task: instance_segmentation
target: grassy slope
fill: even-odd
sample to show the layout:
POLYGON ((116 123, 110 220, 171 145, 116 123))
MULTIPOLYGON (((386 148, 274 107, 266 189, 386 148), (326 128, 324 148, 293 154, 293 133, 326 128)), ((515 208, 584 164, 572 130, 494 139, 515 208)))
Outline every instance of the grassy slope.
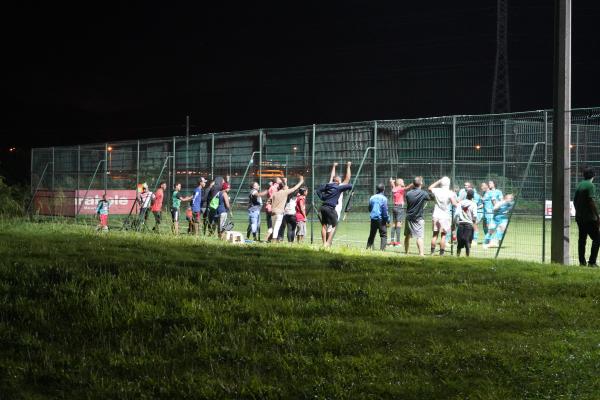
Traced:
POLYGON ((120 234, 95 235, 84 227, 53 224, 22 225, 17 229, 2 222, 0 236, 0 398, 39 397, 151 398, 196 397, 287 397, 372 398, 597 398, 600 391, 600 284, 600 271, 504 261, 400 257, 352 250, 313 251, 306 247, 271 246, 237 247, 183 237, 120 234))

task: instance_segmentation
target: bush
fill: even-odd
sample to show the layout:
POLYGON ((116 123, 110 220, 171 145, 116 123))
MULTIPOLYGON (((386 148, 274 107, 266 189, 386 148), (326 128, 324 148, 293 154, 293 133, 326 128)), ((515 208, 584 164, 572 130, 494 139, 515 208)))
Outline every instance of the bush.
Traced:
POLYGON ((24 213, 24 207, 27 191, 25 187, 17 186, 10 186, 6 184, 4 177, 0 176, 0 216, 7 217, 22 216, 24 213))

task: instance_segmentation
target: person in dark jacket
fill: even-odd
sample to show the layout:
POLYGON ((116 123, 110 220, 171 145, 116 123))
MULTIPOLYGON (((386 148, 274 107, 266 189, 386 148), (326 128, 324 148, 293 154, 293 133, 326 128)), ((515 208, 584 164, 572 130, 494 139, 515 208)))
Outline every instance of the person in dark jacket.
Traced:
POLYGON ((369 203, 369 208, 371 223, 369 237, 367 243, 367 249, 372 249, 376 233, 379 231, 381 241, 380 248, 381 252, 385 250, 387 242, 387 225, 390 221, 388 210, 388 200, 384 193, 385 189, 385 185, 381 183, 377 185, 377 193, 370 198, 369 203))

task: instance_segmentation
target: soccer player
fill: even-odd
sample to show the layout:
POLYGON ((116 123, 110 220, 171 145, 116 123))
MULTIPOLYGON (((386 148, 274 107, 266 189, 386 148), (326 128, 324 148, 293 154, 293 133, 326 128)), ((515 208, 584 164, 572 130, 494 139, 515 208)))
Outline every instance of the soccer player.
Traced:
POLYGON ((498 247, 501 240, 502 240, 505 231, 508 224, 508 217, 511 210, 514 204, 514 198, 512 194, 506 194, 503 199, 495 204, 494 209, 494 231, 490 233, 493 234, 493 238, 490 242, 489 247, 498 247))
POLYGON ((198 236, 200 232, 200 221, 202 217, 202 209, 203 189, 206 185, 206 178, 201 177, 192 195, 191 201, 192 221, 192 233, 198 236))
POLYGON ((108 229, 108 219, 110 204, 106 197, 106 194, 103 194, 101 199, 98 203, 96 210, 99 220, 99 225, 97 226, 97 230, 101 230, 107 233, 108 229))
POLYGON ((495 183, 493 180, 489 180, 487 184, 482 184, 482 191, 484 191, 482 200, 483 202, 484 222, 487 229, 485 232, 484 244, 484 248, 488 247, 491 240, 493 238, 492 233, 496 228, 494 220, 494 206, 503 199, 502 192, 495 187, 495 183))
POLYGON ((152 230, 158 234, 160 230, 161 217, 164 195, 164 191, 167 187, 166 182, 161 182, 155 193, 153 195, 153 201, 151 207, 151 212, 153 213, 155 220, 155 224, 152 230))
POLYGON ((481 197, 478 193, 473 186, 471 182, 467 181, 464 184, 464 188, 459 191, 458 198, 459 202, 466 199, 466 195, 469 189, 473 191, 473 198, 472 200, 476 205, 477 210, 476 215, 476 223, 472 225, 474 230, 473 235, 473 241, 472 246, 476 246, 478 241, 479 233, 478 225, 481 221, 483 217, 483 213, 481 197))
POLYGON ((446 245, 446 233, 451 232, 451 211, 450 207, 458 204, 455 193, 450 190, 450 180, 447 176, 442 178, 430 185, 428 189, 433 195, 436 204, 435 205, 433 213, 433 233, 431 243, 431 254, 433 255, 435 252, 438 236, 440 236, 440 256, 444 256, 446 245))
POLYGON ((473 201, 475 193, 472 188, 468 188, 465 192, 465 198, 460 200, 457 207, 457 210, 454 217, 457 227, 457 256, 460 256, 462 248, 465 248, 466 257, 470 256, 471 241, 473 241, 474 227, 476 226, 477 212, 477 207, 475 202, 473 201))
MULTIPOLYGON (((279 235, 283 220, 285 208, 289 195, 291 194, 300 188, 304 182, 304 179, 302 175, 298 175, 299 182, 294 186, 288 189, 287 183, 282 181, 278 189, 274 194, 272 198, 272 214, 275 218, 275 220, 273 228, 272 237, 277 239, 277 241, 281 241, 282 237, 279 235)), ((295 205, 294 208, 295 211, 295 205)))
POLYGON ((413 189, 406 192, 405 196, 406 206, 406 214, 405 239, 404 243, 405 249, 405 253, 408 254, 409 246, 411 237, 416 239, 417 246, 420 256, 424 256, 424 223, 423 212, 425 204, 430 199, 429 192, 422 190, 423 178, 419 176, 414 178, 412 185, 413 189))
POLYGON ((405 217, 405 192, 410 189, 411 185, 406 188, 403 179, 399 178, 396 179, 390 178, 390 184, 392 189, 393 205, 392 213, 393 219, 390 241, 390 244, 394 246, 400 245, 401 241, 401 229, 403 221, 405 217), (396 234, 396 240, 394 240, 394 234, 396 234))
POLYGON ((323 202, 320 209, 321 213, 321 223, 322 227, 321 232, 323 244, 326 247, 331 246, 336 227, 337 227, 339 216, 336 210, 336 206, 338 206, 339 199, 343 192, 347 191, 352 189, 352 184, 341 182, 349 182, 351 174, 351 162, 348 162, 346 168, 346 175, 344 181, 337 175, 333 177, 333 182, 321 186, 316 190, 316 194, 323 202), (331 225, 331 229, 329 232, 327 226, 331 225))
MULTIPOLYGON (((345 194, 341 193, 336 206, 335 209, 337 216, 337 220, 340 221, 343 205, 343 200, 345 194)), ((333 183, 336 176, 336 168, 338 165, 338 163, 334 161, 331 171, 330 176, 329 183, 333 183)), ((343 182, 343 184, 348 184, 350 181, 350 175, 347 173, 343 182)), ((327 233, 331 233, 333 229, 333 225, 327 225, 327 233)))
POLYGON ((370 232, 367 243, 367 249, 372 249, 376 233, 379 231, 381 241, 380 246, 381 251, 385 250, 387 242, 387 225, 391 221, 388 213, 387 198, 384 194, 385 188, 385 184, 381 183, 377 185, 377 193, 370 198, 369 203, 370 221, 371 219, 370 232))
POLYGON ((303 186, 299 190, 296 200, 296 219, 297 225, 296 234, 298 243, 302 242, 306 234, 306 208, 305 206, 306 202, 306 198, 308 191, 307 187, 303 186))
POLYGON ((262 196, 265 196, 268 192, 268 190, 263 191, 259 192, 260 187, 258 182, 252 182, 251 189, 249 195, 248 210, 248 214, 249 222, 247 230, 247 239, 252 235, 254 241, 258 240, 257 234, 260 228, 260 214, 262 207, 262 196))
POLYGON ((181 190, 181 183, 175 183, 174 190, 172 194, 172 205, 171 209, 172 225, 172 231, 175 235, 179 235, 179 214, 181 202, 183 202, 191 200, 192 196, 183 197, 180 192, 181 190))
POLYGON ((588 167, 583 170, 584 180, 579 183, 574 195, 574 204, 576 212, 576 220, 579 232, 578 241, 578 256, 580 265, 585 267, 586 263, 585 251, 586 247, 587 235, 592 241, 590 257, 587 265, 591 267, 597 267, 596 261, 600 245, 600 234, 599 229, 600 219, 597 207, 594 199, 595 195, 595 187, 593 183, 594 171, 588 167))

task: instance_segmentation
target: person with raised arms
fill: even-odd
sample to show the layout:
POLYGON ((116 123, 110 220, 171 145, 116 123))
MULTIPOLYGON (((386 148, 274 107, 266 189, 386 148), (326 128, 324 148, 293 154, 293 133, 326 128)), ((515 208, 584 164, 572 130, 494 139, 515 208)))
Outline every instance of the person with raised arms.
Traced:
POLYGON ((346 168, 346 174, 344 181, 337 175, 333 177, 332 182, 322 185, 316 190, 316 194, 323 202, 320 209, 321 215, 321 223, 322 227, 321 232, 322 240, 325 247, 331 246, 340 215, 336 211, 340 197, 343 193, 352 189, 353 185, 348 183, 350 181, 351 173, 351 162, 348 162, 346 168), (331 230, 328 230, 328 226, 331 226, 331 230))

